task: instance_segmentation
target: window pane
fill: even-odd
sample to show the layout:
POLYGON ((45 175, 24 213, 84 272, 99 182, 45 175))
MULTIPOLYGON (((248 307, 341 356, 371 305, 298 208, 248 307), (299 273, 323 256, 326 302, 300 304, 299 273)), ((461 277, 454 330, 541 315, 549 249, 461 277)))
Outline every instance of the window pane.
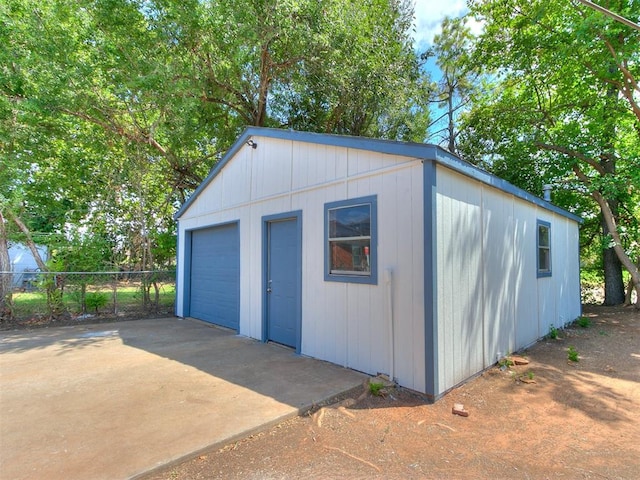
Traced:
POLYGON ((368 274, 370 271, 370 239, 364 239, 362 240, 330 241, 330 273, 345 273, 368 274))
POLYGON ((539 248, 539 254, 538 258, 539 262, 538 269, 541 271, 549 271, 550 269, 550 252, 548 248, 539 248))
POLYGON ((549 229, 547 226, 539 225, 538 228, 538 245, 542 247, 543 246, 547 247, 550 245, 549 240, 549 229))
POLYGON ((371 224, 371 208, 370 204, 359 205, 333 209, 329 210, 329 238, 358 237, 369 237, 371 224))

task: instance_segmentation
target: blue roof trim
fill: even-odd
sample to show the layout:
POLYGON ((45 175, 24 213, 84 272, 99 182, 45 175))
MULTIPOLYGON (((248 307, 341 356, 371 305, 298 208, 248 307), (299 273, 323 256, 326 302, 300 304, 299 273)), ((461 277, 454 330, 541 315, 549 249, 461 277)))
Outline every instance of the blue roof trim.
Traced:
POLYGON ((339 135, 307 132, 259 127, 247 127, 236 141, 201 184, 186 201, 174 216, 177 221, 208 185, 218 174, 226 164, 251 137, 256 136, 365 150, 426 160, 434 160, 438 163, 459 173, 510 194, 579 223, 584 222, 580 217, 550 203, 520 188, 465 161, 436 145, 430 144, 413 143, 339 135))

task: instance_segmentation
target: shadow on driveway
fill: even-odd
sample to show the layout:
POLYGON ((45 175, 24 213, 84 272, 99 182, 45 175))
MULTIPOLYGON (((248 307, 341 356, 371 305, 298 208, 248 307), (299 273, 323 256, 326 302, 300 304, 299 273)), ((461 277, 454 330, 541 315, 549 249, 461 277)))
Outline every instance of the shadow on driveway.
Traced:
POLYGON ((168 318, 73 327, 53 328, 31 332, 3 332, 0 336, 0 468, 2 478, 95 479, 130 478, 213 447, 243 438, 362 384, 365 375, 324 362, 296 355, 289 349, 252 340, 198 321, 168 318))

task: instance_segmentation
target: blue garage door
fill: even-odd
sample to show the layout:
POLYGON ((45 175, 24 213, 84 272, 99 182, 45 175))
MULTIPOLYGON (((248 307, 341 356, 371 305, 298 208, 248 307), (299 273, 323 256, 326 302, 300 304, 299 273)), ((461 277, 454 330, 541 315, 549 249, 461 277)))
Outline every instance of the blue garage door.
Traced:
POLYGON ((219 325, 237 330, 239 326, 240 263, 239 231, 238 223, 193 231, 191 249, 190 316, 219 325))

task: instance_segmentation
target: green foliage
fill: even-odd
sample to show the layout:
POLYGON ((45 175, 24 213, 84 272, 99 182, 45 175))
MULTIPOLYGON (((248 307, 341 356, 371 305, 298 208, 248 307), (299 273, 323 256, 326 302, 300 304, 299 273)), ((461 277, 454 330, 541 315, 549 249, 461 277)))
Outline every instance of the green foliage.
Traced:
POLYGON ((574 346, 569 346, 568 348, 567 357, 569 361, 574 362, 579 362, 579 355, 577 351, 574 346))
POLYGON ((143 269, 169 266, 176 254, 173 215, 180 204, 196 188, 245 126, 255 125, 422 141, 428 124, 428 83, 423 81, 411 41, 412 7, 409 1, 374 0, 370 2, 301 0, 272 2, 204 0, 131 2, 116 2, 10 0, 0 4, 0 146, 3 167, 0 171, 0 206, 10 205, 30 228, 70 268, 84 270, 107 264, 143 269))
POLYGON ((375 383, 370 382, 369 385, 369 391, 372 395, 377 396, 381 396, 382 394, 382 390, 385 386, 381 383, 375 383))
POLYGON ((498 360, 498 366, 503 369, 504 369, 508 368, 516 364, 512 361, 512 360, 507 357, 503 357, 498 360))
MULTIPOLYGON (((553 202, 587 219, 580 235, 586 261, 593 265, 601 264, 603 248, 611 247, 611 236, 600 242, 601 212, 608 213, 595 201, 603 198, 615 214, 623 251, 616 252, 622 261, 639 257, 640 149, 637 133, 640 128, 640 109, 637 102, 637 82, 640 77, 640 33, 578 3, 512 0, 474 0, 469 3, 472 15, 484 24, 484 30, 475 45, 472 61, 493 76, 493 86, 474 98, 474 107, 465 117, 460 143, 464 156, 523 188, 540 196, 543 183, 555 186, 553 202)), ((617 0, 607 5, 612 10, 638 19, 637 2, 617 0)))
POLYGON ((580 327, 582 328, 586 328, 590 327, 591 323, 591 320, 587 317, 582 316, 577 318, 575 323, 580 327))
POLYGON ((464 127, 459 120, 461 114, 467 107, 472 97, 481 86, 480 77, 480 69, 471 62, 469 56, 474 38, 465 18, 445 18, 442 24, 442 32, 434 37, 434 46, 423 54, 423 58, 435 57, 435 62, 442 75, 432 87, 432 99, 444 113, 431 124, 430 137, 435 139, 453 153, 457 153, 457 139, 460 134, 459 129, 464 127))
POLYGON ((559 331, 555 326, 551 325, 549 327, 549 332, 547 336, 547 338, 552 339, 558 339, 559 337, 559 331))
POLYGON ((94 310, 97 314, 99 309, 103 307, 107 304, 109 300, 109 296, 107 294, 100 292, 90 292, 86 294, 84 301, 87 307, 94 310))

